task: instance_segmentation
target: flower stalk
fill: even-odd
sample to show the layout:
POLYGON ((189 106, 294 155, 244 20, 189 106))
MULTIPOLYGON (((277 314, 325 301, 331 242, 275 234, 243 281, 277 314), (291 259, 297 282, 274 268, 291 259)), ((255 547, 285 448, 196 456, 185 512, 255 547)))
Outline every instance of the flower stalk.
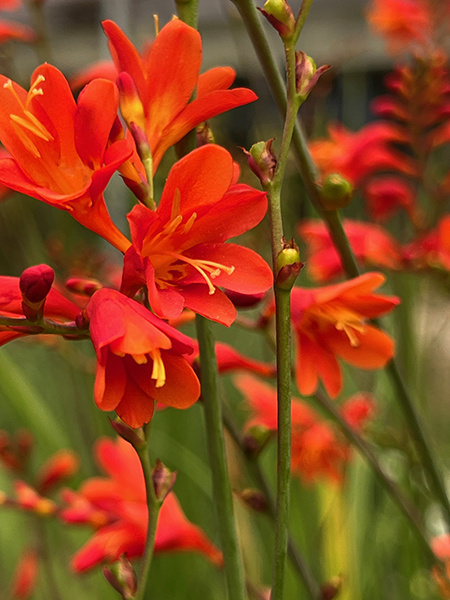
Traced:
POLYGON ((150 430, 150 424, 143 428, 143 441, 139 444, 135 444, 134 447, 139 457, 141 464, 144 476, 148 510, 148 525, 145 549, 141 564, 137 582, 137 587, 136 592, 132 600, 143 600, 144 596, 149 572, 153 556, 159 512, 162 502, 157 498, 154 483, 148 448, 148 442, 150 430))
POLYGON ((207 445, 211 464, 214 502, 218 517, 219 532, 224 559, 224 566, 230 600, 246 600, 245 581, 235 525, 232 496, 226 459, 222 412, 218 390, 218 374, 211 323, 202 316, 196 315, 196 322, 197 335, 199 344, 201 371, 201 386, 206 428, 207 445))
POLYGON ((175 0, 177 11, 178 17, 184 22, 193 28, 197 28, 198 18, 198 6, 199 0, 175 0))

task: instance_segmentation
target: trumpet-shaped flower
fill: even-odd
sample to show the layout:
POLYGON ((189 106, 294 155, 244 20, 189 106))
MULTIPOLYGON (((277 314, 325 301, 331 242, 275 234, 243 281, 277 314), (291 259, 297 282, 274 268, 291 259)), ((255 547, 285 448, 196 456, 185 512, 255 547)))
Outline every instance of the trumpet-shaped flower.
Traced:
POLYGON ((86 313, 89 319, 91 336, 98 360, 94 393, 96 402, 100 409, 108 411, 114 410, 130 426, 136 428, 141 426, 152 418, 155 400, 167 406, 184 409, 190 407, 200 396, 200 384, 192 368, 181 354, 191 354, 194 348, 190 339, 156 317, 142 305, 114 290, 103 288, 93 295, 86 308, 86 313))
POLYGON ((109 39, 111 52, 117 68, 118 72, 127 72, 133 79, 141 102, 145 118, 144 127, 152 153, 154 171, 156 169, 166 151, 199 124, 221 113, 256 100, 256 95, 250 90, 243 88, 228 90, 235 78, 235 71, 227 67, 212 69, 199 76, 202 57, 202 46, 200 34, 194 29, 179 20, 172 20, 160 31, 146 56, 141 57, 136 49, 118 26, 113 21, 103 21, 103 27, 109 39), (191 100, 196 89, 196 100, 191 100))
POLYGON ((272 283, 272 273, 266 262, 253 251, 236 244, 223 243, 228 239, 245 232, 259 223, 265 214, 267 207, 266 195, 244 184, 233 185, 233 163, 231 155, 217 145, 207 145, 193 151, 178 162, 170 172, 158 207, 155 212, 141 205, 135 206, 129 216, 133 247, 126 253, 122 291, 130 295, 147 284, 149 301, 154 312, 162 318, 176 319, 185 307, 211 319, 230 326, 236 315, 235 306, 217 286, 246 294, 254 294, 268 290, 272 283))
POLYGON ((114 83, 106 80, 94 80, 82 91, 76 104, 69 86, 61 72, 51 65, 45 64, 37 68, 31 77, 31 86, 28 92, 5 76, 0 76, 0 139, 13 158, 0 159, 0 183, 10 188, 38 199, 58 208, 66 210, 79 222, 106 239, 121 251, 125 251, 131 244, 111 221, 103 196, 103 191, 116 169, 132 154, 126 140, 121 140, 109 145, 110 131, 117 117, 118 101, 118 90, 114 83))
MULTIPOLYGON (((64 499, 68 505, 61 513, 61 517, 65 522, 89 524, 96 529, 94 536, 74 555, 71 567, 76 571, 85 571, 103 562, 112 562, 118 560, 123 553, 129 558, 142 556, 145 546, 148 521, 148 513, 144 479, 140 462, 134 449, 129 443, 120 438, 116 442, 107 438, 102 438, 97 442, 96 452, 97 462, 108 477, 96 477, 85 480, 78 493, 71 490, 64 490, 64 499)), ((164 501, 159 514, 155 544, 155 553, 170 551, 187 551, 200 552, 215 564, 220 565, 222 561, 222 554, 199 527, 188 521, 174 493, 172 491, 164 501)))
POLYGON ((342 283, 321 288, 293 288, 292 293, 291 318, 296 340, 296 382, 301 395, 312 395, 317 389, 320 379, 331 397, 335 398, 342 389, 342 376, 338 358, 354 366, 365 369, 376 369, 384 367, 394 354, 394 343, 388 335, 376 327, 367 323, 367 320, 387 313, 400 303, 396 297, 388 297, 372 292, 386 280, 380 273, 367 273, 359 277, 342 283))

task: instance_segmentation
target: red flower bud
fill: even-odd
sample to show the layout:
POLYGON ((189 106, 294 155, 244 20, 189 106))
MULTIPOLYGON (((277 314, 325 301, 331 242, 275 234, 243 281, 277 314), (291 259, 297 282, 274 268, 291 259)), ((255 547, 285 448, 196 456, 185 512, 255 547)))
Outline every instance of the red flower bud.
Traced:
POLYGON ((41 494, 45 494, 51 489, 76 473, 79 466, 79 461, 78 457, 73 451, 61 449, 50 457, 41 468, 37 477, 37 488, 41 494))
POLYGON ((54 272, 52 268, 47 265, 42 264, 26 269, 22 274, 20 278, 20 288, 22 295, 22 307, 24 315, 31 321, 37 321, 42 319, 45 300, 52 286, 54 279, 54 272))
POLYGON ((261 141, 253 145, 248 153, 244 148, 243 150, 247 157, 248 165, 253 172, 260 180, 263 185, 271 181, 272 181, 277 164, 277 160, 272 148, 274 137, 266 142, 261 141))
POLYGON ((172 489, 176 479, 177 473, 171 471, 163 464, 161 460, 157 459, 154 467, 152 471, 152 475, 155 491, 156 498, 161 502, 163 501, 172 489))
POLYGON ((301 51, 296 53, 296 87, 297 93, 302 102, 305 101, 311 91, 316 84, 321 75, 330 68, 330 65, 325 65, 317 69, 316 65, 313 59, 301 51))
POLYGON ((103 287, 101 283, 95 279, 71 278, 66 281, 65 286, 70 292, 90 297, 97 291, 103 287))
POLYGON ((283 40, 287 40, 291 38, 295 30, 295 19, 292 11, 286 0, 267 0, 264 5, 264 9, 258 8, 269 22, 278 32, 283 40))

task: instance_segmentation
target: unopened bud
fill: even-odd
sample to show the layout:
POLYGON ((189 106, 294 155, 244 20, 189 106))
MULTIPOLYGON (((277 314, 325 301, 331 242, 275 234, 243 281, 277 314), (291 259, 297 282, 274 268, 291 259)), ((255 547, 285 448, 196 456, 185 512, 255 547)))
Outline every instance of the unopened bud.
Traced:
POLYGON ((89 324, 90 322, 85 310, 84 312, 84 310, 82 311, 76 315, 75 322, 78 329, 82 330, 86 330, 89 328, 89 324))
POLYGON ((296 53, 296 65, 295 69, 296 73, 296 91, 301 101, 304 102, 322 74, 330 68, 330 65, 321 66, 318 70, 314 61, 314 60, 305 53, 301 51, 296 53))
POLYGON ((172 489, 176 479, 177 473, 173 472, 164 465, 161 460, 157 459, 154 467, 152 471, 152 476, 155 490, 155 494, 158 501, 162 502, 170 492, 172 489))
POLYGON ((215 139, 211 129, 208 123, 204 122, 196 128, 196 137, 197 147, 200 147, 209 144, 215 143, 215 139))
POLYGON ((96 291, 100 290, 103 286, 98 280, 94 279, 75 278, 71 278, 66 281, 65 286, 67 290, 73 293, 91 297, 96 291))
POLYGON ((339 174, 332 173, 328 175, 323 179, 321 191, 321 198, 322 206, 327 210, 334 210, 348 206, 351 202, 353 193, 353 185, 339 174))
POLYGON ((110 418, 110 423, 111 425, 118 435, 131 444, 135 449, 142 447, 145 443, 145 439, 144 434, 142 428, 134 429, 125 423, 118 417, 114 420, 110 418))
POLYGON ((261 425, 258 425, 251 428, 248 433, 244 436, 242 441, 244 450, 247 455, 253 458, 256 458, 262 450, 266 444, 273 436, 273 431, 261 425))
POLYGON ((262 141, 255 144, 251 147, 249 152, 244 149, 243 150, 247 157, 247 161, 250 168, 253 172, 260 180, 263 185, 271 181, 272 181, 277 164, 276 157, 272 149, 272 145, 274 137, 266 142, 262 141))
POLYGON ((43 465, 37 475, 37 488, 41 494, 46 494, 53 488, 74 475, 79 467, 79 458, 73 451, 61 449, 51 456, 43 465))
POLYGON ((330 581, 326 583, 321 586, 322 600, 332 600, 336 597, 340 590, 342 583, 342 578, 338 576, 334 576, 330 581))
POLYGON ((44 306, 45 301, 53 283, 55 274, 52 268, 47 265, 42 264, 26 269, 22 274, 20 278, 20 290, 22 294, 22 310, 27 319, 31 321, 39 321, 43 318, 44 306))
POLYGON ((298 247, 293 239, 289 242, 284 242, 284 248, 279 253, 276 260, 276 275, 275 286, 280 289, 286 290, 290 290, 293 286, 304 264, 300 260, 300 256, 298 247))
POLYGON ((267 0, 263 9, 259 8, 260 12, 264 15, 269 22, 278 32, 283 40, 289 40, 295 32, 295 19, 292 11, 286 0, 267 0))
POLYGON ((140 128, 140 129, 145 131, 145 119, 144 108, 133 78, 126 72, 121 72, 117 79, 117 84, 119 91, 119 101, 120 111, 124 120, 129 128, 132 122, 140 128))
POLYGON ((246 488, 246 489, 236 492, 235 493, 237 497, 241 499, 244 503, 254 510, 258 512, 266 512, 268 507, 266 496, 264 494, 261 490, 250 488, 246 488))
POLYGON ((133 598, 136 592, 137 586, 137 579, 130 561, 123 555, 111 568, 103 567, 103 574, 112 587, 122 595, 123 600, 129 600, 133 598))

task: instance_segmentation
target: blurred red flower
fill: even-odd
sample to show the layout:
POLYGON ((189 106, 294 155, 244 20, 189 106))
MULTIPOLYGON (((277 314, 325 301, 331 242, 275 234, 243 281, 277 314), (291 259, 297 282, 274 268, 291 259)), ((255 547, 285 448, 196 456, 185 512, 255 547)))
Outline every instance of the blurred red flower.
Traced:
POLYGON ((109 135, 117 116, 118 102, 118 89, 112 82, 104 80, 94 80, 81 93, 76 104, 66 80, 61 72, 51 65, 45 64, 37 68, 31 77, 31 86, 28 92, 4 76, 0 76, 0 102, 3 108, 0 114, 0 139, 13 158, 0 158, 0 183, 10 188, 38 199, 58 208, 66 210, 80 223, 106 239, 121 251, 125 251, 131 244, 112 222, 103 197, 103 192, 115 170, 131 155, 131 149, 124 139, 109 145, 109 135))
MULTIPOLYGON (((33 29, 25 25, 1 19, 0 22, 0 45, 12 40, 16 40, 26 42, 32 42, 36 40, 37 36, 33 29)), ((2 8, 0 4, 0 11, 2 8)))
MULTIPOLYGON (((353 252, 360 265, 364 267, 376 267, 396 270, 402 268, 401 249, 398 243, 388 232, 378 225, 346 219, 343 223, 344 229, 353 252)), ((343 274, 343 270, 341 260, 333 244, 329 233, 323 222, 317 219, 305 219, 298 225, 298 232, 308 246, 308 258, 306 262, 309 274, 313 280, 319 283, 324 283, 343 274)))
POLYGON ((39 564, 38 555, 35 549, 30 547, 22 554, 17 565, 11 584, 11 589, 10 596, 11 600, 28 600, 34 592, 38 576, 38 568, 39 564))
POLYGON ((183 409, 191 406, 200 396, 200 384, 192 368, 181 354, 191 354, 194 348, 191 340, 158 318, 137 302, 114 290, 104 288, 94 293, 86 308, 86 314, 89 319, 91 337, 97 356, 97 370, 94 392, 96 402, 100 409, 107 411, 115 410, 122 420, 132 427, 136 428, 141 426, 152 418, 155 400, 167 406, 183 409))
POLYGON ((387 313, 399 304, 399 298, 372 293, 386 280, 380 273, 367 273, 354 279, 342 283, 321 288, 296 288, 292 289, 291 316, 296 342, 296 380, 298 389, 302 395, 312 395, 317 389, 320 379, 329 395, 334 399, 342 389, 342 376, 338 358, 354 366, 365 369, 376 369, 384 367, 394 355, 394 342, 386 333, 371 325, 367 324, 367 320, 387 313))
MULTIPOLYGON (((342 480, 344 467, 350 456, 350 450, 346 441, 342 439, 331 424, 324 420, 312 409, 306 403, 292 397, 291 411, 292 425, 292 450, 291 465, 293 472, 308 482, 325 477, 337 482, 342 480)), ((234 377, 234 383, 244 396, 252 412, 252 416, 244 427, 248 431, 255 427, 261 427, 273 431, 277 430, 277 394, 275 388, 247 374, 243 374, 234 377)), ((353 428, 360 429, 373 414, 374 404, 370 394, 356 394, 343 405, 341 410, 344 417, 353 428)))
POLYGON ((236 244, 223 243, 228 239, 240 235, 258 224, 265 215, 267 208, 266 194, 243 184, 232 185, 234 168, 231 155, 224 148, 211 144, 195 150, 176 163, 170 172, 158 208, 153 211, 141 205, 136 205, 128 216, 133 244, 125 256, 122 292, 132 296, 142 285, 147 285, 149 302, 154 312, 162 318, 173 319, 179 317, 184 307, 215 321, 228 325, 234 321, 237 312, 234 304, 217 286, 250 295, 266 291, 272 284, 272 273, 266 262, 252 250, 236 244))
MULTIPOLYGON (((68 506, 60 512, 61 519, 69 523, 89 524, 96 529, 95 535, 73 556, 72 567, 75 571, 85 571, 103 562, 109 563, 118 560, 124 553, 129 558, 141 556, 144 552, 148 521, 144 478, 138 457, 133 447, 127 442, 120 438, 115 441, 103 437, 97 442, 95 453, 100 468, 106 473, 108 477, 94 477, 85 481, 78 492, 68 489, 63 491, 63 497, 68 506)), ((172 491, 165 499, 160 511, 156 534, 155 553, 170 551, 189 551, 200 552, 216 565, 222 565, 222 554, 199 527, 188 521, 174 493, 172 491)))
POLYGON ((103 27, 109 39, 111 53, 119 73, 126 72, 131 76, 137 89, 145 117, 144 127, 152 153, 154 170, 156 170, 165 152, 199 124, 221 113, 256 100, 256 95, 250 90, 244 88, 228 89, 235 80, 235 71, 228 67, 218 67, 199 75, 202 58, 202 44, 200 34, 194 29, 179 20, 173 20, 160 30, 148 53, 142 57, 120 28, 113 21, 103 21, 103 27), (196 89, 196 99, 191 100, 196 89))

